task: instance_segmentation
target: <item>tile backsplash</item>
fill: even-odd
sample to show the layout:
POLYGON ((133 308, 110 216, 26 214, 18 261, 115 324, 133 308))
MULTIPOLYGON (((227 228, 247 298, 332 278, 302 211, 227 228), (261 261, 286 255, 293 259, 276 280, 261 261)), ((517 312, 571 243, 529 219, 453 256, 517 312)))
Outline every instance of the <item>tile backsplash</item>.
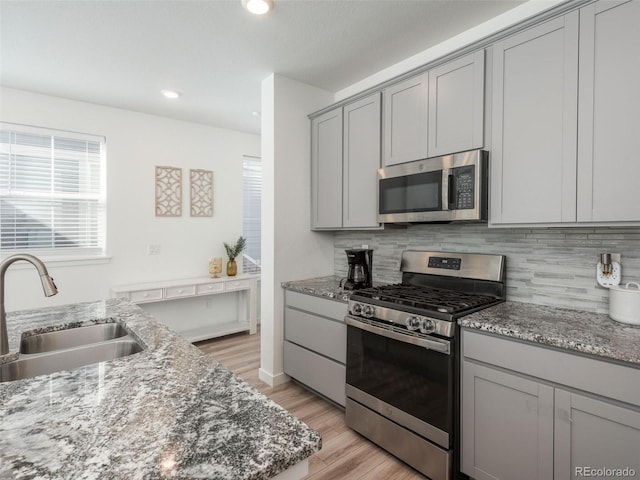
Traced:
POLYGON ((398 228, 393 226, 379 232, 336 232, 334 239, 334 270, 336 274, 346 276, 347 269, 345 249, 356 248, 366 245, 374 249, 373 266, 374 282, 395 283, 402 279, 399 269, 402 250, 406 249, 503 254, 507 256, 507 296, 508 300, 604 313, 608 313, 608 290, 596 287, 595 271, 599 253, 603 252, 618 253, 622 255, 622 282, 640 281, 640 228, 581 228, 556 228, 514 229, 492 228, 479 224, 424 224, 398 228))

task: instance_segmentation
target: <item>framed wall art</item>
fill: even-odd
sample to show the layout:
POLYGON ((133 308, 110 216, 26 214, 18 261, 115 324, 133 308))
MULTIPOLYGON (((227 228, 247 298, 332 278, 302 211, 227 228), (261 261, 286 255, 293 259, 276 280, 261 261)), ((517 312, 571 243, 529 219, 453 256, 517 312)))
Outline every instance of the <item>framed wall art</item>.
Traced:
POLYGON ((182 215, 182 169, 174 167, 155 166, 155 210, 156 216, 163 217, 178 217, 182 215))
POLYGON ((192 217, 209 217, 213 216, 213 171, 194 169, 190 169, 190 213, 192 217))

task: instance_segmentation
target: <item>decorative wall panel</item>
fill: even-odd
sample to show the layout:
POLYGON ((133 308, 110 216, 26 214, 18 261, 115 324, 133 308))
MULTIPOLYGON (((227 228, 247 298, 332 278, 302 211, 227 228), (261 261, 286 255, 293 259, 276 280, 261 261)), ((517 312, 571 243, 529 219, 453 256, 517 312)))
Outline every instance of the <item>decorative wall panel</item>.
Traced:
POLYGON ((155 208, 156 216, 167 217, 177 217, 182 215, 182 168, 170 167, 156 166, 155 173, 155 208))
POLYGON ((208 217, 213 216, 213 171, 193 169, 190 172, 190 213, 192 217, 208 217))

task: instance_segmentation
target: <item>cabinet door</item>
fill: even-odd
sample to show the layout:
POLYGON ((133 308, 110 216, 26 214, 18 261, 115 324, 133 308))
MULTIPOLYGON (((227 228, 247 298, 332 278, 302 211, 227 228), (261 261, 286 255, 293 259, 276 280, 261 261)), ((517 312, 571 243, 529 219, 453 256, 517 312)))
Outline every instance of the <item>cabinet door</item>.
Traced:
POLYGON ((311 160, 312 172, 311 179, 312 183, 311 188, 312 193, 311 204, 311 225, 312 229, 335 228, 341 227, 342 221, 342 136, 343 132, 342 125, 342 108, 337 108, 311 120, 312 129, 311 138, 312 147, 311 160))
POLYGON ((555 479, 578 479, 587 477, 604 478, 618 478, 634 476, 640 471, 640 410, 630 409, 559 389, 555 390, 556 413, 555 430, 555 467, 555 479), (601 475, 594 471, 600 469, 611 469, 612 473, 601 475), (636 471, 633 475, 625 474, 624 469, 636 471), (615 473, 618 468, 621 472, 615 473))
POLYGON ((462 386, 462 471, 476 480, 550 480, 553 474, 553 388, 516 375, 507 373, 470 362, 464 360, 462 386))
POLYGON ((344 125, 343 176, 343 215, 342 226, 348 228, 378 227, 377 216, 377 171, 380 167, 381 105, 379 92, 345 106, 343 119, 344 125))
POLYGON ((384 154, 384 165, 391 165, 426 158, 428 154, 427 136, 428 96, 428 73, 407 79, 383 90, 384 103, 383 136, 384 154))
POLYGON ((576 218, 577 105, 578 37, 578 12, 573 12, 565 16, 552 20, 503 40, 494 46, 493 71, 493 107, 490 220, 493 224, 510 223, 537 223, 574 222, 576 218))
POLYGON ((611 221, 640 221, 640 202, 638 198, 638 184, 640 176, 640 135, 640 28, 640 1, 601 1, 580 9, 580 94, 578 188, 578 221, 606 222, 611 221))
POLYGON ((484 97, 484 50, 477 52, 451 62, 429 71, 429 106, 428 153, 430 157, 479 148, 483 147, 484 97))

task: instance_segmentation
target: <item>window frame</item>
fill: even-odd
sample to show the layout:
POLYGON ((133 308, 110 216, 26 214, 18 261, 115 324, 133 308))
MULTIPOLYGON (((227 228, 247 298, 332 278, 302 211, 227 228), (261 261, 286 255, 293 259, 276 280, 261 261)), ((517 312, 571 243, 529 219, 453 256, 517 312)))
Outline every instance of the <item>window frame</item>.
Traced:
MULTIPOLYGON (((15 123, 4 121, 0 121, 0 130, 7 131, 11 134, 25 134, 38 135, 51 138, 52 146, 48 149, 50 153, 49 158, 51 162, 48 168, 53 179, 55 172, 54 158, 56 150, 55 138, 66 140, 72 140, 95 143, 99 144, 99 162, 98 173, 90 175, 89 181, 97 180, 98 188, 98 195, 85 191, 67 194, 53 187, 47 191, 36 193, 32 191, 21 191, 9 185, 7 189, 0 191, 0 199, 22 197, 27 201, 45 198, 44 203, 58 201, 63 197, 77 203, 95 200, 96 213, 91 217, 92 225, 97 231, 97 241, 94 245, 72 246, 54 246, 46 248, 35 248, 23 247, 9 248, 0 246, 0 259, 19 253, 27 253, 35 255, 48 262, 60 262, 71 265, 79 265, 95 263, 106 263, 111 259, 107 254, 107 202, 106 173, 107 145, 106 136, 15 123)), ((55 234, 55 228, 52 222, 47 222, 45 228, 49 228, 51 237, 55 234)), ((82 219, 90 218, 86 215, 78 214, 74 219, 80 224, 82 219)), ((81 167, 79 162, 77 170, 79 177, 81 172, 81 167)), ((10 161, 7 168, 16 168, 10 161)), ((13 144, 13 137, 8 144, 13 144)), ((11 178, 7 171, 7 179, 11 178)))

